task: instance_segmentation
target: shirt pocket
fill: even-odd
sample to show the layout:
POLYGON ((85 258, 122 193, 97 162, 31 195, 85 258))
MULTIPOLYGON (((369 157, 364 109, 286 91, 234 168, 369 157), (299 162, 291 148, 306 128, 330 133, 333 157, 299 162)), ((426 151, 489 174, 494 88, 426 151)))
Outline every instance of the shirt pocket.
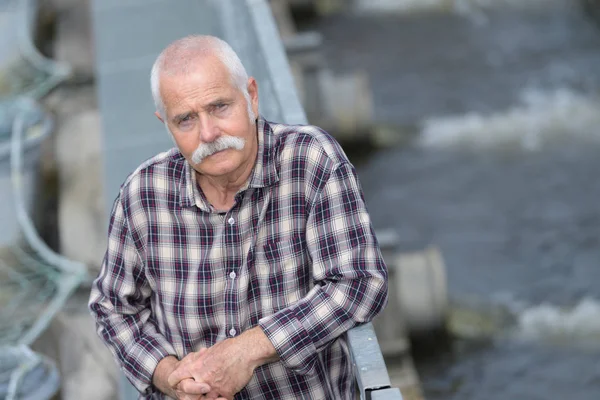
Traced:
POLYGON ((304 260, 307 251, 304 237, 298 233, 287 238, 281 238, 277 240, 270 240, 266 242, 260 247, 258 252, 267 263, 274 265, 293 266, 289 261, 295 261, 304 260))
POLYGON ((255 276, 260 287, 261 296, 263 307, 271 303, 271 308, 275 311, 298 301, 310 290, 312 280, 311 276, 310 259, 304 236, 298 234, 286 238, 282 238, 276 241, 270 240, 257 247, 254 266, 255 276))

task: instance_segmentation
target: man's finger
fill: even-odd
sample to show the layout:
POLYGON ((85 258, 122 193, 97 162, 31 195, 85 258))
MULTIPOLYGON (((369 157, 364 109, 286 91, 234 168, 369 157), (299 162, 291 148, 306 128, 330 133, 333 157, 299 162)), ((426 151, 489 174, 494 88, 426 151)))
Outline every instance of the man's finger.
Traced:
POLYGON ((189 378, 193 378, 193 375, 189 371, 187 367, 191 361, 192 365, 196 359, 196 357, 201 355, 209 349, 204 347, 195 352, 191 353, 182 359, 180 367, 176 368, 169 376, 167 380, 168 384, 172 387, 174 387, 179 384, 182 380, 189 378))
POLYGON ((175 387, 182 381, 189 378, 193 379, 193 377, 189 372, 187 368, 176 368, 169 376, 167 380, 167 381, 169 385, 170 386, 174 388, 175 387))
POLYGON ((190 395, 203 395, 208 393, 211 391, 211 387, 207 384, 203 382, 198 382, 193 379, 187 378, 181 381, 177 386, 178 390, 190 395))

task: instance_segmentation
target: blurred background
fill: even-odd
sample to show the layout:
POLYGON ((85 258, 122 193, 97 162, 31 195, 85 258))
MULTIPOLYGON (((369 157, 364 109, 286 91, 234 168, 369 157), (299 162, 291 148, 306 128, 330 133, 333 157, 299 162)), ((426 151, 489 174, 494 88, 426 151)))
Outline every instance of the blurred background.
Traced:
POLYGON ((310 122, 325 128, 340 141, 358 171, 370 213, 390 270, 390 305, 374 323, 393 383, 409 398, 444 399, 599 399, 600 391, 600 182, 596 177, 600 163, 600 0, 270 0, 265 14, 260 1, 239 0, 180 1, 0 0, 0 329, 0 397, 10 398, 16 369, 26 370, 18 378, 21 398, 116 399, 122 389, 112 358, 97 338, 86 305, 90 282, 97 274, 105 248, 108 211, 123 179, 143 160, 171 146, 171 140, 154 118, 148 72, 159 51, 174 38, 193 33, 212 33, 226 38, 239 53, 251 73, 259 78, 262 111, 269 119, 297 122, 304 118, 295 106, 298 100, 310 122), (263 29, 272 20, 278 34, 270 37, 263 29), (280 64, 279 52, 284 52, 290 64, 280 64))

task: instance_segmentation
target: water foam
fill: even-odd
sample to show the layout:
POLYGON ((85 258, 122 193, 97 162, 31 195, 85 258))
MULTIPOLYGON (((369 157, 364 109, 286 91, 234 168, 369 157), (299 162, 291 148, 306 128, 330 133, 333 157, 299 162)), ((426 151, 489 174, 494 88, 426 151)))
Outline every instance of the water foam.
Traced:
POLYGON ((430 118, 423 122, 419 142, 420 146, 436 148, 463 147, 482 149, 501 146, 518 147, 525 150, 536 150, 553 140, 568 138, 600 140, 597 129, 600 125, 600 98, 582 94, 565 88, 552 91, 528 90, 524 91, 518 104, 506 110, 488 114, 472 113, 456 116, 430 118))
POLYGON ((569 307, 563 307, 546 303, 533 305, 518 299, 510 294, 498 294, 487 300, 466 297, 454 298, 450 305, 448 315, 448 328, 454 336, 469 339, 480 339, 499 338, 514 341, 522 341, 570 346, 582 346, 600 348, 600 301, 590 297, 584 298, 574 305, 569 307))
POLYGON ((365 13, 406 13, 424 11, 436 10, 438 11, 443 10, 447 11, 453 8, 454 0, 358 0, 356 3, 356 10, 365 13))
POLYGON ((495 8, 510 9, 538 9, 549 6, 564 5, 568 3, 566 0, 357 0, 355 4, 356 11, 364 13, 390 13, 401 14, 428 11, 438 11, 453 12, 464 15, 471 15, 478 12, 495 8))
POLYGON ((531 341, 562 342, 566 344, 600 343, 600 302, 590 298, 585 298, 572 308, 561 308, 547 304, 543 304, 525 309, 517 316, 516 325, 511 335, 516 338, 531 341))

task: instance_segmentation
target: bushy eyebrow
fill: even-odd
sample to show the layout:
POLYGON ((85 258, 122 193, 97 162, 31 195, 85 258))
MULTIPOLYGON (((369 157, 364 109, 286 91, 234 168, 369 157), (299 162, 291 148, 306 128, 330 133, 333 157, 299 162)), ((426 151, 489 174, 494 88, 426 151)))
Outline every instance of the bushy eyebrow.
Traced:
MULTIPOLYGON (((233 103, 233 99, 219 98, 207 104, 204 108, 209 110, 219 105, 225 104, 229 104, 233 103)), ((173 124, 178 124, 182 121, 187 118, 193 117, 199 115, 195 112, 189 111, 191 112, 186 112, 176 115, 172 119, 173 124)))
POLYGON ((228 104, 232 103, 233 102, 231 99, 219 98, 209 103, 205 108, 209 109, 212 108, 216 107, 217 105, 228 104))
POLYGON ((187 112, 176 115, 172 119, 173 123, 177 124, 184 120, 184 119, 197 115, 195 112, 187 112))

